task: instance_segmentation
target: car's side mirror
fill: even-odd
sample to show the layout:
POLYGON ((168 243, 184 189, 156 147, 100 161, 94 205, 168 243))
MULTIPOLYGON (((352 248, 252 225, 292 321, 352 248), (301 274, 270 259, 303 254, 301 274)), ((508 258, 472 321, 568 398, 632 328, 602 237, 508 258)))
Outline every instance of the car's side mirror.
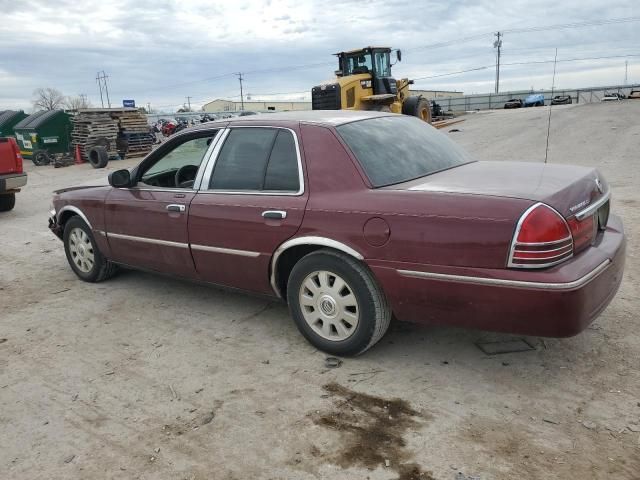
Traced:
POLYGON ((108 181, 110 185, 116 188, 125 188, 130 186, 131 180, 131 176, 129 170, 125 169, 121 169, 110 173, 108 177, 108 181))
POLYGON ((402 59, 402 54, 400 49, 398 49, 397 51, 396 49, 396 54, 397 60, 399 63, 402 59))

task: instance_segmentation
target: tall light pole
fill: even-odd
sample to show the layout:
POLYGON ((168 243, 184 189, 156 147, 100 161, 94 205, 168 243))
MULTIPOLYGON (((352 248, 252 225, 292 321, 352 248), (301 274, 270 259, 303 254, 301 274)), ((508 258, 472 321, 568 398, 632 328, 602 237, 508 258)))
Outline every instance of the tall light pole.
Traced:
POLYGON ((503 34, 499 31, 493 35, 497 37, 493 44, 494 48, 497 48, 496 67, 495 93, 497 94, 499 91, 500 63, 502 42, 501 36, 502 38, 503 34))
POLYGON ((188 111, 191 112, 191 106, 190 99, 192 98, 191 96, 187 96, 186 98, 188 103, 188 111))

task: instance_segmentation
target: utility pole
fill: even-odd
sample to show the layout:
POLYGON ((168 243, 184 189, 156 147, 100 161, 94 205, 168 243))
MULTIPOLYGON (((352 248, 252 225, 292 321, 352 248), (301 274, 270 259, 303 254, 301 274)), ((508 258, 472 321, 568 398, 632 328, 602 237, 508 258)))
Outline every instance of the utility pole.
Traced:
POLYGON ((98 85, 100 93, 102 107, 104 108, 103 88, 106 95, 107 100, 108 108, 111 108, 110 99, 109 97, 107 79, 109 78, 104 71, 98 72, 96 78, 98 85))
POLYGON ((101 81, 100 72, 98 72, 96 78, 97 84, 98 84, 101 101, 101 105, 103 109, 104 107, 103 90, 101 81))
POLYGON ((149 113, 150 115, 151 111, 151 105, 149 101, 147 104, 147 113, 149 113))
POLYGON ((244 105, 243 86, 243 80, 242 73, 237 73, 236 75, 238 76, 240 85, 240 89, 241 105, 241 111, 244 111, 244 105))
POLYGON ((191 112, 191 105, 190 100, 192 97, 190 96, 186 96, 188 97, 184 97, 187 99, 188 107, 188 111, 191 112))
POLYGON ((628 60, 625 60, 625 70, 624 85, 626 86, 628 83, 628 60))
POLYGON ((88 103, 87 99, 87 95, 82 93, 80 93, 79 96, 81 100, 81 104, 85 109, 88 103))
POLYGON ((497 94, 499 91, 500 63, 502 42, 501 36, 502 38, 503 34, 499 31, 494 34, 497 38, 493 45, 497 49, 496 66, 495 94, 497 94))

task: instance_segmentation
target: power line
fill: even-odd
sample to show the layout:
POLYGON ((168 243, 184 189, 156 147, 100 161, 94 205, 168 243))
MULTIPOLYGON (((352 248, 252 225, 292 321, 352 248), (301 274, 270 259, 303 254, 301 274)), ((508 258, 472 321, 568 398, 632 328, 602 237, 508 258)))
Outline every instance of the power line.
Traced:
POLYGON ((623 17, 621 18, 615 18, 590 21, 578 22, 563 24, 559 24, 548 26, 532 27, 508 29, 504 30, 504 33, 524 33, 554 30, 563 29, 580 28, 592 26, 597 26, 615 24, 635 22, 640 21, 640 17, 623 17))
MULTIPOLYGON (((620 18, 616 18, 561 24, 550 25, 546 26, 505 29, 500 30, 502 34, 509 33, 524 33, 553 30, 566 29, 605 25, 635 22, 640 21, 640 17, 624 17, 620 18)), ((411 51, 445 47, 459 44, 486 37, 495 33, 493 32, 485 32, 465 37, 454 39, 447 41, 441 42, 405 49, 405 51, 411 51)))
MULTIPOLYGON (((573 58, 569 59, 557 60, 558 63, 565 62, 592 60, 611 59, 622 58, 639 57, 640 54, 630 54, 626 55, 619 55, 607 56, 591 57, 573 58)), ((527 65, 532 64, 541 64, 554 63, 554 60, 542 60, 538 61, 519 62, 505 63, 501 64, 504 66, 527 65)))

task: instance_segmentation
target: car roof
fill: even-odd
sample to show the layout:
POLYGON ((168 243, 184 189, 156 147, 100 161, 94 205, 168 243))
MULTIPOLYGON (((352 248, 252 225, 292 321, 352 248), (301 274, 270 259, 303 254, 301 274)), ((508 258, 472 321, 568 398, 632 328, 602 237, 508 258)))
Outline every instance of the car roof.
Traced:
POLYGON ((335 126, 362 120, 387 116, 393 116, 397 114, 385 112, 367 111, 323 110, 309 110, 307 111, 293 111, 251 115, 218 120, 201 125, 200 127, 212 127, 240 122, 244 124, 251 123, 268 124, 272 122, 296 122, 320 124, 324 125, 335 126))

